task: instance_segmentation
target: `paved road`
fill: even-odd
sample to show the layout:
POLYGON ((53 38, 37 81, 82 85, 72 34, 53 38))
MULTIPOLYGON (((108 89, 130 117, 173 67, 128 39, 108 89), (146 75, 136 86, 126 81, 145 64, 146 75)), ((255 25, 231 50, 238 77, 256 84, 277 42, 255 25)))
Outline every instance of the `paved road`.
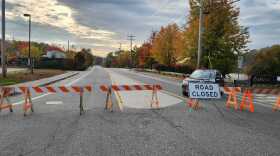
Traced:
MULTIPOLYGON (((280 156, 280 112, 272 113, 271 109, 257 105, 255 113, 235 111, 231 109, 226 109, 223 100, 217 101, 202 101, 203 109, 196 111, 189 111, 185 106, 184 102, 178 103, 168 107, 157 110, 139 109, 124 106, 124 112, 116 111, 112 113, 104 111, 105 94, 97 92, 85 96, 86 108, 87 110, 85 116, 79 116, 79 111, 78 107, 79 99, 77 95, 48 94, 40 95, 34 95, 34 101, 35 113, 27 117, 23 118, 20 102, 20 96, 12 99, 17 105, 13 114, 8 113, 4 110, 0 115, 0 156, 53 156, 57 155, 74 156, 106 156, 131 155, 180 156, 184 155, 203 156, 244 156, 242 155, 261 156, 280 156)), ((72 78, 60 82, 55 85, 63 85, 106 84, 112 84, 112 73, 116 73, 134 81, 145 83, 158 83, 162 84, 166 91, 180 96, 179 80, 175 80, 159 76, 153 77, 121 69, 110 69, 106 70, 100 67, 94 67, 93 69, 83 72, 72 78)), ((117 103, 116 97, 113 103, 117 103)))

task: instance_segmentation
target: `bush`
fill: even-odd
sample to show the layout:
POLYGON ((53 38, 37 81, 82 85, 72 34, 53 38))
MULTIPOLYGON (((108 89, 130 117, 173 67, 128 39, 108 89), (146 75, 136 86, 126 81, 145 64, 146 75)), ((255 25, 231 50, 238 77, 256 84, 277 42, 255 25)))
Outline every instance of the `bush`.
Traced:
POLYGON ((38 59, 40 60, 35 61, 35 68, 44 69, 44 68, 53 69, 69 70, 73 70, 74 68, 74 60, 70 59, 58 59, 42 58, 38 59))

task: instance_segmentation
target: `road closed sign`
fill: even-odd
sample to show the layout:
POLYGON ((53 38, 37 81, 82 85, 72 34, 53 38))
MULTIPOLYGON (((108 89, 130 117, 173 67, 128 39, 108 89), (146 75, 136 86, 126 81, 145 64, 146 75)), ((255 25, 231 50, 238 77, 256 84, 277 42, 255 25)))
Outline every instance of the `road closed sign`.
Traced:
POLYGON ((214 83, 196 82, 189 82, 189 92, 190 98, 195 99, 220 99, 221 97, 220 89, 219 85, 214 83))

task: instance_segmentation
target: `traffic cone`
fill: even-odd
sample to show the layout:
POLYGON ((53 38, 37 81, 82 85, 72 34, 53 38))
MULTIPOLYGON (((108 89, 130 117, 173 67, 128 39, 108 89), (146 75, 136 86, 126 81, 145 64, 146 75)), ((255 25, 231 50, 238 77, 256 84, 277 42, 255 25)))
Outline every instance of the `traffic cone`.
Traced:
POLYGON ((233 105, 236 111, 238 108, 237 93, 235 89, 231 89, 228 96, 226 104, 227 109, 228 107, 229 109, 231 105, 232 106, 233 105))
POLYGON ((151 108, 153 108, 155 104, 156 108, 157 108, 161 107, 159 105, 159 103, 157 91, 158 90, 156 86, 154 85, 153 84, 152 97, 151 104, 151 108))
POLYGON ((280 109, 280 96, 279 96, 273 108, 274 113, 275 112, 280 109))
POLYGON ((12 104, 10 102, 9 98, 8 98, 11 92, 11 88, 1 88, 0 95, 0 111, 2 111, 4 109, 9 109, 11 113, 12 112, 13 112, 12 104), (6 103, 4 103, 4 100, 6 100, 6 103))
POLYGON ((249 109, 250 112, 254 112, 253 97, 252 92, 250 90, 246 90, 244 94, 243 95, 242 100, 240 105, 240 109, 241 111, 245 108, 249 109))
POLYGON ((24 114, 24 116, 27 116, 27 113, 29 109, 33 114, 34 111, 32 102, 31 95, 29 88, 25 87, 21 87, 22 92, 23 91, 25 102, 23 106, 24 114))

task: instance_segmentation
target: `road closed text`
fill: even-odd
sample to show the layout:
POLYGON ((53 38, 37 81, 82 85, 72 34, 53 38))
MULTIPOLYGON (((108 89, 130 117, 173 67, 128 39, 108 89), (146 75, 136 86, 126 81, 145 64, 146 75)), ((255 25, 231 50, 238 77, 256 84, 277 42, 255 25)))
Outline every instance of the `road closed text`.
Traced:
POLYGON ((200 82, 198 83, 194 82, 190 82, 189 85, 189 90, 190 98, 197 99, 217 99, 221 98, 219 86, 218 84, 200 83, 200 82))

